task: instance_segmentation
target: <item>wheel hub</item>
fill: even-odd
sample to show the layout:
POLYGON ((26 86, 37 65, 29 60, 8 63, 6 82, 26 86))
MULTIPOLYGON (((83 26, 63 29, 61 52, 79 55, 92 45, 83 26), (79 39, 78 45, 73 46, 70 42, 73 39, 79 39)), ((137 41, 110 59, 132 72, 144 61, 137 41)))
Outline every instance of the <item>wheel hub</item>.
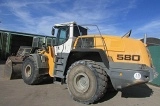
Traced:
POLYGON ((77 91, 81 93, 82 93, 86 92, 89 88, 89 84, 90 84, 88 76, 84 73, 81 73, 77 74, 74 78, 74 86, 77 91))
POLYGON ((27 65, 25 69, 25 75, 26 77, 30 77, 31 75, 31 66, 29 65, 27 65))

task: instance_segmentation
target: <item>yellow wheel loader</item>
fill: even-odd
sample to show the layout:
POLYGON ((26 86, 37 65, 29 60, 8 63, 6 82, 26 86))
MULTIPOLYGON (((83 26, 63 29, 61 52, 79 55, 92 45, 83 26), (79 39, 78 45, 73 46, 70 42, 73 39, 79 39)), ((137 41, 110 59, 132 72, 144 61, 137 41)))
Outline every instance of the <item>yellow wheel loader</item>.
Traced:
POLYGON ((102 98, 111 84, 115 90, 119 90, 126 87, 141 84, 146 83, 152 80, 157 76, 157 74, 153 67, 150 55, 145 45, 141 41, 129 38, 131 31, 122 37, 118 36, 104 35, 99 34, 95 35, 88 35, 88 28, 79 25, 75 22, 70 22, 68 23, 56 24, 52 30, 52 36, 57 29, 56 40, 55 45, 47 46, 42 49, 37 53, 32 54, 24 60, 22 67, 22 77, 25 83, 29 85, 38 84, 40 83, 44 75, 48 75, 54 79, 54 82, 66 83, 70 94, 72 98, 76 101, 86 104, 90 104, 95 102, 102 98))

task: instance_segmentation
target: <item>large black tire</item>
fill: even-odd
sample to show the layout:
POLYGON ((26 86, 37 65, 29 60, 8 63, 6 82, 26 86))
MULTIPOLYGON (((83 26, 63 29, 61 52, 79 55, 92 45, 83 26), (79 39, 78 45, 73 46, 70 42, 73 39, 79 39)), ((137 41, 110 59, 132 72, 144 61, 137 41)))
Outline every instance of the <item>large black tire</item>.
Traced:
POLYGON ((69 92, 71 96, 74 100, 85 104, 89 104, 93 103, 97 101, 103 97, 107 90, 107 83, 108 79, 107 78, 107 74, 103 68, 99 65, 94 62, 95 61, 87 60, 81 60, 72 64, 69 69, 67 75, 67 85, 69 92))
POLYGON ((28 57, 28 59, 27 57, 23 63, 22 68, 22 77, 25 83, 29 85, 34 85, 38 84, 42 81, 39 74, 39 69, 37 68, 37 64, 34 59, 33 57, 28 57))

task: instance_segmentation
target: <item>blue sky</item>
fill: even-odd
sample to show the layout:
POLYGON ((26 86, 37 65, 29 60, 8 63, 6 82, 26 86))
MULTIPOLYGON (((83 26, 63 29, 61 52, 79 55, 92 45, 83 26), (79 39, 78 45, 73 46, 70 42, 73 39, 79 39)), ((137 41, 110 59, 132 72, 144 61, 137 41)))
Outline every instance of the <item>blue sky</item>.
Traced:
POLYGON ((32 33, 38 34, 51 35, 51 29, 54 24, 66 22, 75 21, 80 24, 93 24, 98 25, 100 31, 104 34, 120 35, 121 36, 127 32, 132 28, 132 37, 137 38, 142 38, 145 33, 150 37, 156 37, 160 38, 160 0, 96 0, 98 1, 92 0, 0 0, 0 29, 32 33))

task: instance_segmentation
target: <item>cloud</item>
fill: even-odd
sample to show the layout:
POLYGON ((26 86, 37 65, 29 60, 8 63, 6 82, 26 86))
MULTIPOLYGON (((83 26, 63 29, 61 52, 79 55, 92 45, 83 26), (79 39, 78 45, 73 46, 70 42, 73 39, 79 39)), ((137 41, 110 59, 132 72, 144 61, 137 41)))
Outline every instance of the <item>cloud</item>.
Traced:
POLYGON ((148 23, 142 27, 137 30, 143 31, 147 31, 148 29, 148 32, 150 28, 151 29, 160 30, 159 27, 160 29, 160 20, 156 20, 154 21, 150 21, 152 22, 148 23))
POLYGON ((14 19, 17 23, 16 27, 10 26, 9 25, 5 28, 12 29, 13 29, 17 31, 33 33, 41 34, 50 35, 51 29, 53 25, 53 24, 71 21, 75 21, 81 24, 94 24, 98 25, 101 31, 108 34, 118 34, 125 33, 126 31, 119 28, 117 22, 114 20, 123 13, 123 17, 125 17, 131 9, 136 7, 136 0, 130 1, 124 1, 123 3, 117 0, 113 1, 114 0, 101 0, 97 1, 89 0, 76 0, 72 1, 68 0, 36 0, 32 1, 28 0, 7 0, 9 1, 5 1, 2 5, 8 9, 12 15, 16 17, 15 19, 14 19), (117 5, 117 3, 122 5, 117 5))
POLYGON ((148 36, 149 37, 158 37, 159 39, 160 35, 160 20, 154 20, 152 21, 151 21, 141 26, 136 29, 135 34, 137 35, 140 34, 138 35, 142 34, 141 35, 143 34, 144 36, 145 32, 148 36))

